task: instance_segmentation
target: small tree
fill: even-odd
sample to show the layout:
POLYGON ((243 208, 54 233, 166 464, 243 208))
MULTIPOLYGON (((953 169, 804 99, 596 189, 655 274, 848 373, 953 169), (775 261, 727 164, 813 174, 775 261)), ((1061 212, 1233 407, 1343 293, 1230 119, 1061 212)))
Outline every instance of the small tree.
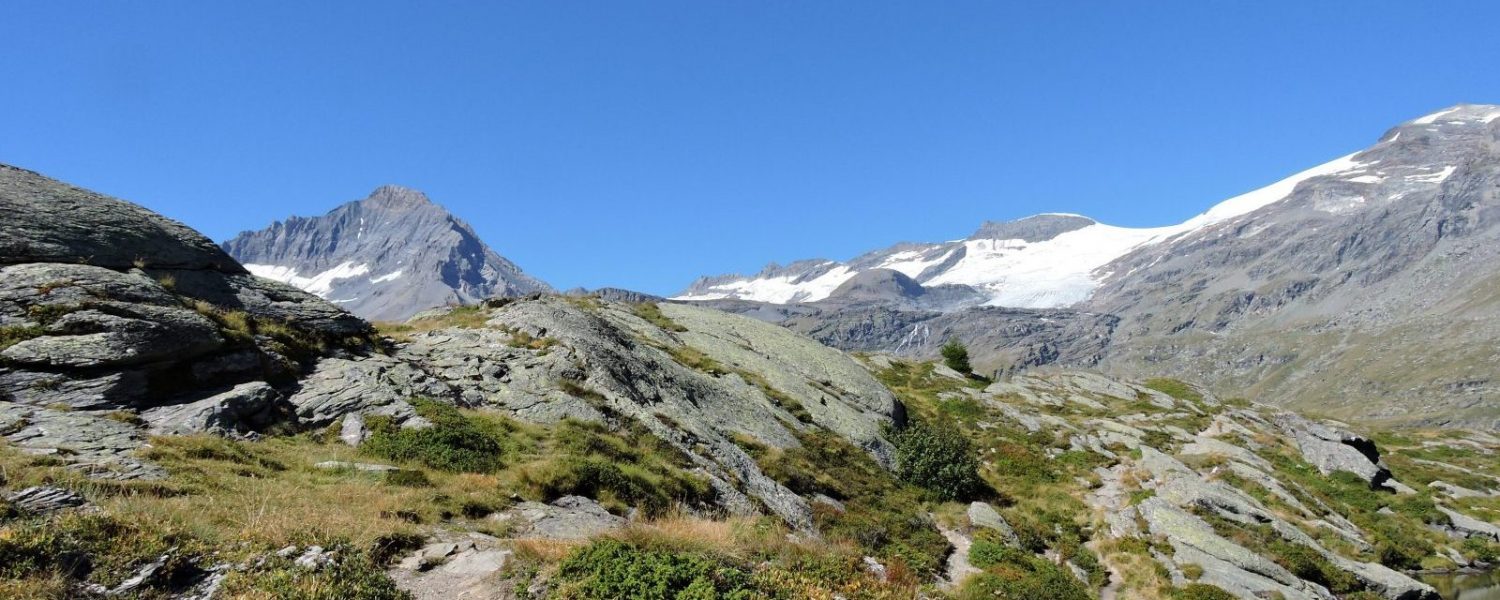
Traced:
POLYGON ((967 375, 972 374, 972 368, 969 361, 969 356, 967 348, 962 343, 955 339, 948 342, 942 347, 941 352, 945 364, 950 368, 960 373, 967 375))
POLYGON ((975 451, 967 438, 955 427, 922 423, 916 423, 892 435, 892 441, 896 447, 896 475, 902 480, 930 490, 943 500, 967 500, 977 497, 986 487, 978 472, 978 462, 975 451))

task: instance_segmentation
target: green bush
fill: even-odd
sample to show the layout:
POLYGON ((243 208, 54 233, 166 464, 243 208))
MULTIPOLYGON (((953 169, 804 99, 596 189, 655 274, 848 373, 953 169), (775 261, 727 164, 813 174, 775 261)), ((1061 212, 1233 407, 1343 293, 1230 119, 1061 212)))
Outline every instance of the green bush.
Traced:
POLYGON ((1352 574, 1335 566, 1315 550, 1300 544, 1277 541, 1270 544, 1270 550, 1275 561, 1298 577, 1322 585, 1338 595, 1363 589, 1363 584, 1352 574))
POLYGON ((750 598, 749 576, 740 569, 699 556, 644 549, 616 540, 606 539, 594 542, 573 552, 558 566, 556 594, 559 598, 582 600, 611 600, 621 598, 648 600, 705 600, 723 598, 750 598))
POLYGON ((902 485, 862 450, 835 434, 822 431, 799 435, 801 447, 784 450, 751 447, 763 472, 800 495, 824 494, 844 502, 847 510, 841 511, 815 506, 814 520, 820 531, 831 540, 849 541, 869 555, 882 559, 898 558, 913 572, 925 577, 936 572, 948 552, 948 543, 925 516, 916 488, 902 485))
POLYGON ((501 456, 504 448, 499 433, 476 422, 452 406, 431 401, 419 400, 413 402, 420 415, 432 422, 432 426, 419 429, 398 428, 389 419, 379 418, 367 419, 371 434, 361 447, 367 453, 392 460, 414 462, 439 470, 453 472, 492 473, 503 467, 501 456))
POLYGON ((950 340, 941 349, 941 354, 944 360, 945 365, 958 372, 964 374, 972 374, 972 367, 969 360, 969 354, 967 348, 960 342, 956 340, 950 340))
POLYGON ((1478 536, 1466 538, 1462 543, 1463 552, 1469 559, 1489 563, 1493 563, 1500 559, 1500 545, 1488 539, 1478 536))
POLYGON ((1090 591, 1064 567, 1043 558, 1014 551, 1008 560, 992 565, 984 572, 969 578, 960 589, 957 595, 958 600, 1002 599, 1007 600, 1090 600, 1090 591))
POLYGON ((406 487, 432 487, 432 482, 425 472, 417 470, 399 469, 386 472, 383 479, 385 483, 392 485, 406 487))
POLYGON ((986 530, 975 537, 970 547, 968 558, 972 565, 981 569, 985 569, 1002 563, 1023 563, 1032 555, 1019 549, 1010 547, 993 532, 986 530))
POLYGON ((1199 583, 1194 583, 1171 590, 1169 597, 1173 600, 1237 600, 1234 595, 1216 586, 1199 583))
POLYGON ((966 500, 976 498, 986 487, 978 472, 978 462, 970 442, 958 429, 922 424, 915 424, 892 435, 896 448, 897 476, 904 481, 929 490, 942 500, 966 500))

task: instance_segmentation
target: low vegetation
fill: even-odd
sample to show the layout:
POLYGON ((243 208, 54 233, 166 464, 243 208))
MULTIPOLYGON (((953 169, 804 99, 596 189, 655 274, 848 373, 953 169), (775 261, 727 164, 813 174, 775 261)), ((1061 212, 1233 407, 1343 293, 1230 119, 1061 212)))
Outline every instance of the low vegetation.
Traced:
POLYGON ((632 313, 646 321, 666 331, 673 332, 687 332, 687 328, 677 323, 663 313, 655 302, 642 302, 631 305, 632 313))

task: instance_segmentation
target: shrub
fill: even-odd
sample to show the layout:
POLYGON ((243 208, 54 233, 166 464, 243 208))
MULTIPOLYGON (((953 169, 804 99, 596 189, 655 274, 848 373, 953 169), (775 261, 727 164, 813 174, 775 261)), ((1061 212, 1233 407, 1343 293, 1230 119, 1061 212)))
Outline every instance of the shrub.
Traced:
POLYGON ((1494 542, 1479 536, 1467 537, 1462 543, 1462 548, 1465 554, 1472 560, 1489 563, 1497 562, 1495 561, 1500 558, 1500 546, 1494 542))
POLYGON ((971 544, 968 557, 972 565, 981 569, 985 569, 1002 563, 1024 563, 1031 555, 1019 549, 1010 547, 992 531, 986 530, 978 535, 971 544))
POLYGON ((1342 594, 1362 589, 1363 585, 1354 575, 1333 565, 1319 553, 1309 547, 1299 544, 1277 541, 1270 544, 1270 550, 1275 561, 1300 578, 1320 584, 1337 594, 1342 594))
POLYGON ((561 598, 584 600, 611 600, 619 598, 636 598, 646 600, 704 600, 720 598, 750 598, 749 576, 743 571, 717 561, 694 555, 644 549, 616 540, 607 539, 594 542, 573 552, 558 566, 556 595, 561 598))
POLYGON ((941 500, 964 500, 976 498, 986 486, 978 473, 978 462, 969 440, 955 428, 916 424, 896 433, 892 440, 896 447, 897 475, 900 479, 931 491, 941 500))
POLYGON ((950 368, 960 373, 968 375, 973 372, 969 359, 969 354, 966 346, 957 340, 950 340, 941 349, 941 354, 944 360, 944 364, 950 368))
POLYGON ((392 485, 404 487, 432 487, 432 482, 425 472, 419 470, 397 469, 399 470, 387 471, 384 476, 385 483, 392 485))
POLYGON ((372 433, 361 447, 365 452, 392 460, 416 462, 437 470, 457 472, 489 473, 501 469, 502 440, 492 428, 487 428, 465 416, 455 407, 431 401, 419 400, 413 402, 420 414, 432 422, 433 426, 419 429, 405 429, 397 427, 387 419, 372 418, 367 421, 372 433))
POLYGON ((1065 568, 1039 557, 1014 551, 1005 561, 991 565, 985 572, 968 579, 960 589, 956 597, 960 600, 1000 599, 1015 600, 1088 600, 1091 596, 1089 590, 1065 568))

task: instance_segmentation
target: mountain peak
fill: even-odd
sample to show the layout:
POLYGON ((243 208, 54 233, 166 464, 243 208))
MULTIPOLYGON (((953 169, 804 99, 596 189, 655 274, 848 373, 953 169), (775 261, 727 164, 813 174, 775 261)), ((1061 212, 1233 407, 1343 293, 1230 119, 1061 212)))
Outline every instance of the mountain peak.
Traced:
POLYGON ((1080 215, 1067 213, 1043 213, 1009 221, 1002 222, 987 221, 972 235, 967 239, 976 240, 984 239, 995 240, 1019 240, 1027 242, 1037 242, 1049 240, 1063 233, 1096 224, 1094 220, 1080 215))
POLYGON ((1488 104, 1458 104, 1436 112, 1425 115, 1407 122, 1406 125, 1432 125, 1442 123, 1464 123, 1477 122, 1481 124, 1487 124, 1500 117, 1500 105, 1488 104))
POLYGON ((406 210, 421 209, 430 207, 441 209, 441 207, 431 201, 425 193, 415 189, 397 185, 387 184, 377 188, 365 199, 361 203, 371 208, 391 210, 406 210))
POLYGON ((451 304, 471 304, 492 296, 514 296, 552 290, 548 285, 523 273, 520 268, 485 245, 471 228, 418 190, 389 184, 375 189, 367 198, 342 205, 323 216, 290 219, 260 231, 242 233, 222 246, 256 275, 288 283, 329 300, 358 315, 373 320, 402 320, 424 309, 451 304))

